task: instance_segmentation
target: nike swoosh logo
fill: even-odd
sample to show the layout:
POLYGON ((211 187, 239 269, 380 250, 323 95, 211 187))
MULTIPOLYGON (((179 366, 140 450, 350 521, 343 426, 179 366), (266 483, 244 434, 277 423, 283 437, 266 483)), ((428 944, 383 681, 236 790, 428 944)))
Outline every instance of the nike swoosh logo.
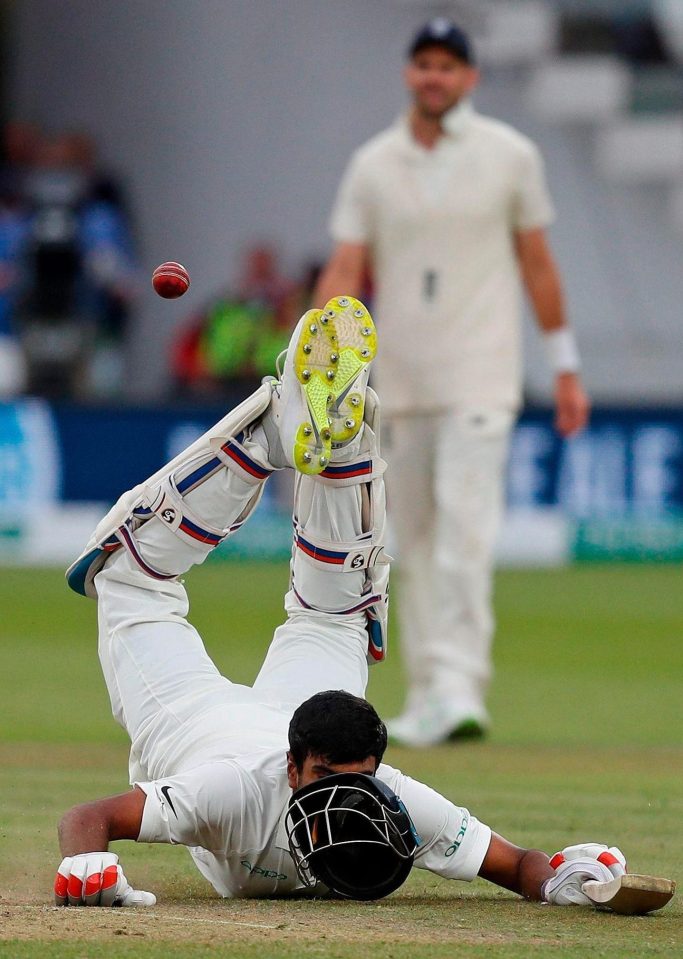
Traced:
POLYGON ((161 791, 168 805, 176 818, 178 817, 169 794, 172 787, 166 785, 161 787, 161 791))

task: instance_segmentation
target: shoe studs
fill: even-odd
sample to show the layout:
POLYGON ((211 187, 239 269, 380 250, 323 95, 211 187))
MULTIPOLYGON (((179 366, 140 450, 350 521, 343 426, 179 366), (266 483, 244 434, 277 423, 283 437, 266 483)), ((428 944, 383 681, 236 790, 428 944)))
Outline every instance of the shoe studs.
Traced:
POLYGON ((303 402, 307 409, 298 421, 297 433, 294 441, 293 458, 297 469, 304 474, 315 475, 324 471, 335 458, 329 450, 342 446, 357 434, 363 418, 363 394, 357 384, 354 391, 346 392, 367 362, 375 355, 374 329, 370 315, 363 305, 350 296, 339 296, 330 301, 326 309, 311 311, 304 319, 296 354, 293 358, 294 373, 300 384, 303 402))

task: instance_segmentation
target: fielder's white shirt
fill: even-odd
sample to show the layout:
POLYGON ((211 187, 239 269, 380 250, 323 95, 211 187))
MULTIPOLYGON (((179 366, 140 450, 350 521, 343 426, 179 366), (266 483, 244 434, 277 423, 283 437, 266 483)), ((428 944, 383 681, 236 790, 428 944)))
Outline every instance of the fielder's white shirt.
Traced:
MULTIPOLYGON (((282 740, 277 746, 260 748, 249 755, 215 761, 158 781, 136 783, 147 795, 138 842, 160 842, 187 845, 196 866, 221 896, 230 898, 292 895, 306 891, 297 874, 288 848, 284 819, 292 792, 287 782, 285 750, 282 740)), ((376 774, 404 801, 421 839, 414 864, 446 878, 470 881, 476 876, 489 846, 492 830, 472 817, 466 809, 458 807, 432 789, 383 763, 376 774)), ((314 894, 325 893, 325 887, 318 887, 314 894)))
POLYGON ((342 180, 331 218, 331 234, 336 241, 368 244, 370 249, 375 287, 374 313, 382 332, 382 347, 372 370, 385 412, 429 412, 457 407, 518 407, 521 393, 520 321, 521 286, 514 246, 514 233, 547 226, 554 218, 540 154, 533 142, 506 124, 480 115, 465 101, 445 117, 445 133, 431 150, 415 142, 405 117, 355 151, 342 180))

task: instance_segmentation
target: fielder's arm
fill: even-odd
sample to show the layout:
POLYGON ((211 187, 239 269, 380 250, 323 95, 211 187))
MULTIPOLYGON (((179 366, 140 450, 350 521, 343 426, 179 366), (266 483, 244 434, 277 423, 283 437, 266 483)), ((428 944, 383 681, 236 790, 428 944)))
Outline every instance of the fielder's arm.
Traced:
POLYGON ((578 372, 578 356, 569 325, 566 319, 563 292, 558 268, 550 250, 544 229, 538 228, 515 233, 515 244, 519 268, 526 291, 532 304, 539 329, 545 336, 555 377, 556 427, 561 434, 567 436, 579 431, 586 425, 589 415, 590 405, 578 372))
POLYGON ((317 283, 313 299, 314 305, 321 307, 333 297, 342 295, 361 296, 363 283, 369 263, 369 253, 368 246, 363 243, 355 243, 343 242, 336 246, 317 283))
POLYGON ((545 882, 555 874, 549 863, 549 857, 538 849, 524 849, 509 842, 496 833, 492 833, 490 845, 479 872, 479 876, 485 879, 520 895, 529 900, 542 900, 542 889, 545 882))

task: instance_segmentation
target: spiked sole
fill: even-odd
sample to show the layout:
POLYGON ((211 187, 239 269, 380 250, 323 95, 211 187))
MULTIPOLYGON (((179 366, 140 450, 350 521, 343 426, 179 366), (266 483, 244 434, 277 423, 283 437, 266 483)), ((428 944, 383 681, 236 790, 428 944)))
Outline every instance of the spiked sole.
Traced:
POLYGON ((341 296, 331 299, 322 310, 309 310, 304 317, 298 341, 294 347, 293 368, 305 398, 309 419, 300 424, 295 435, 293 454, 294 465, 302 474, 317 475, 329 464, 332 445, 347 442, 357 434, 363 421, 365 384, 357 390, 352 389, 376 354, 377 340, 374 324, 366 308, 354 297, 341 296))
POLYGON ((335 325, 338 345, 339 361, 332 399, 328 409, 331 427, 332 444, 348 443, 358 432, 364 419, 365 376, 362 389, 354 389, 362 373, 374 359, 377 351, 377 334, 370 314, 361 302, 353 297, 343 296, 331 299, 324 308, 323 313, 335 325))

